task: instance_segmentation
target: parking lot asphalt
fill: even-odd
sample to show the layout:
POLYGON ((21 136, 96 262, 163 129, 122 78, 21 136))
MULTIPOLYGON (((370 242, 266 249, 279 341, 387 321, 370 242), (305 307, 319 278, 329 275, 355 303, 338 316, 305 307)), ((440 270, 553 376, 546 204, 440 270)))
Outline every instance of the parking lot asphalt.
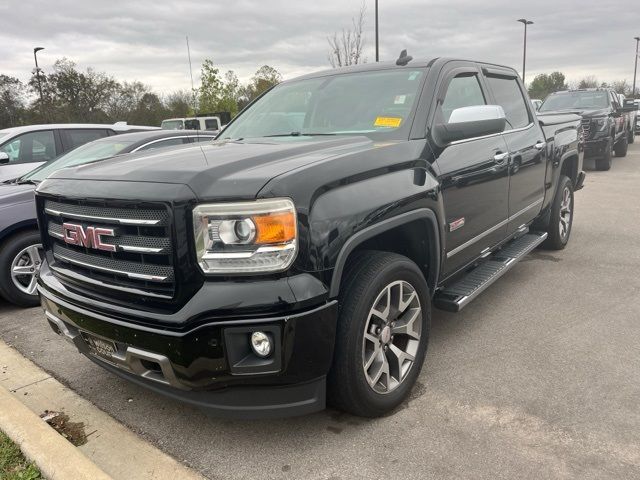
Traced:
POLYGON ((94 365, 51 331, 39 309, 20 310, 0 302, 0 337, 74 390, 170 454, 213 479, 247 479, 462 478, 487 479, 539 478, 622 479, 640 478, 640 186, 640 137, 626 158, 615 158, 611 172, 588 171, 584 189, 576 194, 574 223, 570 245, 562 252, 535 251, 458 315, 434 310, 431 340, 425 364, 410 401, 393 414, 377 420, 360 419, 331 410, 301 418, 264 421, 231 421, 210 418, 195 410, 125 382, 94 365))

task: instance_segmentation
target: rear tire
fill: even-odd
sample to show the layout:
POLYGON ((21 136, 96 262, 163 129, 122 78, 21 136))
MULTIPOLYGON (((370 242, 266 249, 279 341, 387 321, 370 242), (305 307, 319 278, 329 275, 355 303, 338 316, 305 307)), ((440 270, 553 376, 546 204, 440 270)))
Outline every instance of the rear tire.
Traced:
POLYGON ((612 164, 613 148, 613 139, 611 139, 606 148, 604 156, 595 160, 595 165, 597 170, 602 171, 606 171, 610 170, 612 164))
POLYGON ((429 334, 431 301, 427 284, 418 266, 408 258, 394 253, 369 251, 358 254, 349 262, 341 289, 337 330, 333 364, 328 376, 328 404, 357 416, 376 417, 389 412, 402 403, 408 396, 419 374, 425 357, 429 334))
POLYGON ((40 236, 37 231, 29 230, 10 236, 0 247, 0 294, 8 301, 20 307, 33 307, 39 305, 39 297, 35 287, 35 277, 41 263, 40 244, 40 236), (17 272, 24 272, 23 275, 17 272))
POLYGON ((615 153, 616 157, 624 157, 627 155, 628 147, 628 136, 626 135, 625 134, 615 147, 615 153))
POLYGON ((550 220, 546 230, 549 235, 542 245, 543 248, 553 250, 561 250, 565 248, 570 238, 573 219, 574 194, 572 180, 565 176, 561 176, 551 209, 550 220))

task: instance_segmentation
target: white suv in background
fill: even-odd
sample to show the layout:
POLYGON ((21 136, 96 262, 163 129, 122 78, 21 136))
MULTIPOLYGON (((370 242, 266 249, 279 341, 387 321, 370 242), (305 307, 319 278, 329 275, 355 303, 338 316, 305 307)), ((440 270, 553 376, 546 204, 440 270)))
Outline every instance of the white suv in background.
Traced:
POLYGON ((191 130, 196 130, 219 131, 222 127, 220 118, 216 116, 207 116, 205 117, 198 117, 176 118, 166 119, 161 122, 161 128, 164 129, 191 130))
POLYGON ((32 170, 41 164, 90 141, 116 134, 159 129, 154 127, 127 125, 126 122, 118 122, 110 125, 104 124, 47 124, 15 127, 0 130, 0 182, 16 178, 32 170))

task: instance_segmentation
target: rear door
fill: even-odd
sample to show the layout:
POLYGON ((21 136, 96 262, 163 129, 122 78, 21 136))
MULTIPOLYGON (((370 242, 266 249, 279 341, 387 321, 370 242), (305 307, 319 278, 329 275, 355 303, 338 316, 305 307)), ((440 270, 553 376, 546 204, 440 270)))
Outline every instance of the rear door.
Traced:
POLYGON ((540 212, 544 200, 546 167, 546 145, 544 136, 541 128, 535 119, 535 115, 523 91, 523 87, 516 73, 510 69, 482 68, 494 102, 504 109, 508 125, 503 135, 509 151, 509 218, 507 233, 511 234, 534 219, 540 212))
POLYGON ((57 136, 57 132, 53 130, 39 130, 18 135, 4 142, 0 147, 0 151, 7 153, 9 157, 9 162, 0 166, 0 181, 16 178, 36 168, 44 162, 51 160, 61 153, 62 147, 57 136))
MULTIPOLYGON (((499 134, 452 142, 436 153, 436 162, 439 169, 446 220, 445 230, 446 248, 446 258, 443 268, 443 277, 450 275, 477 258, 490 247, 504 240, 508 215, 508 176, 506 160, 507 150, 504 138, 499 134)), ((489 104, 487 92, 479 69, 471 64, 460 62, 451 62, 445 69, 437 93, 437 104, 433 124, 447 122, 454 109, 469 106, 489 104)))
POLYGON ((106 129, 65 129, 60 131, 63 147, 65 152, 76 148, 86 143, 109 136, 109 131, 106 129))

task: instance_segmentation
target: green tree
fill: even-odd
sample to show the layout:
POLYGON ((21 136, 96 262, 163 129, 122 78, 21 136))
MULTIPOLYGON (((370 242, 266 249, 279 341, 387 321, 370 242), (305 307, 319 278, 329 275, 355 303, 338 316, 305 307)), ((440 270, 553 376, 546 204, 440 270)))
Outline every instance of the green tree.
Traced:
POLYGON ((163 119, 169 117, 169 112, 160 99, 158 95, 152 92, 148 92, 143 95, 134 111, 130 115, 129 123, 139 125, 161 126, 160 125, 163 119))
POLYGON ((632 95, 632 89, 630 85, 628 84, 626 79, 624 80, 620 80, 612 82, 611 87, 612 88, 613 88, 616 93, 623 94, 628 97, 632 95))
POLYGON ((585 77, 578 82, 578 84, 577 88, 581 89, 592 88, 596 88, 600 85, 596 77, 592 75, 585 77))
POLYGON ((221 80, 219 69, 214 66, 213 61, 206 58, 201 67, 201 85, 199 88, 199 101, 198 110, 201 112, 213 112, 218 111, 218 107, 222 97, 223 83, 222 78, 221 80))
POLYGON ((540 99, 544 99, 550 94, 558 91, 567 89, 568 87, 565 81, 565 77, 563 73, 556 71, 549 74, 538 74, 530 84, 528 90, 530 98, 540 99))
POLYGON ((25 119, 25 86, 16 78, 0 74, 0 129, 23 124, 25 119))
POLYGON ((243 106, 252 101, 263 93, 282 81, 282 75, 274 68, 268 65, 264 65, 258 69, 252 78, 251 82, 244 88, 242 98, 243 96, 243 106))
POLYGON ((225 73, 225 76, 220 100, 216 112, 223 111, 229 112, 233 118, 239 112, 239 105, 241 98, 241 87, 237 75, 232 71, 230 70, 225 73))
POLYGON ((144 95, 151 92, 151 88, 138 81, 132 82, 124 82, 121 84, 117 84, 110 98, 107 98, 105 110, 111 122, 122 121, 130 122, 132 114, 136 111, 144 95))
POLYGON ((166 98, 164 103, 169 113, 168 113, 170 117, 185 117, 193 115, 194 113, 192 102, 193 102, 193 97, 191 92, 186 90, 181 90, 170 93, 166 98))
MULTIPOLYGON (((118 89, 118 83, 112 78, 101 72, 97 72, 90 68, 83 72, 77 70, 75 63, 64 58, 56 61, 52 74, 39 76, 43 87, 44 106, 42 105, 43 114, 49 121, 66 122, 101 122, 108 121, 108 115, 106 111, 109 100, 118 89)), ((37 93, 38 83, 37 79, 34 74, 29 83, 33 91, 37 93)))

